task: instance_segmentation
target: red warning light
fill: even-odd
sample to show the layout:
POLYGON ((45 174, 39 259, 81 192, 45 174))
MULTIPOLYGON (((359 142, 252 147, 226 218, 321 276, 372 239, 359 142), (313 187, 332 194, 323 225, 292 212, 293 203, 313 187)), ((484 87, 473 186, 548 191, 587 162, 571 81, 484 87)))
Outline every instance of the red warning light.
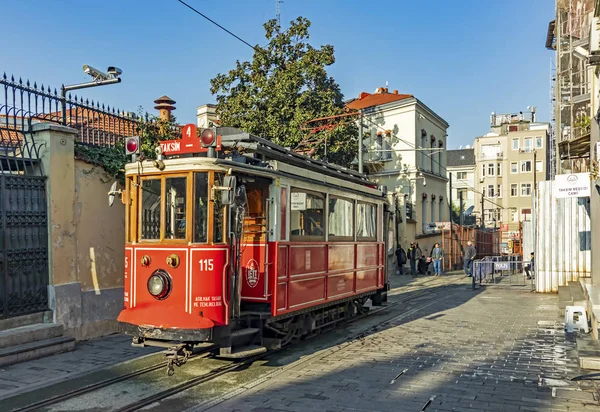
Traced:
POLYGON ((205 129, 203 131, 200 139, 203 147, 208 147, 212 145, 215 141, 215 134, 213 129, 205 129))
POLYGON ((133 154, 137 154, 137 153, 139 149, 139 138, 136 136, 129 138, 126 143, 126 154, 129 155, 133 154))

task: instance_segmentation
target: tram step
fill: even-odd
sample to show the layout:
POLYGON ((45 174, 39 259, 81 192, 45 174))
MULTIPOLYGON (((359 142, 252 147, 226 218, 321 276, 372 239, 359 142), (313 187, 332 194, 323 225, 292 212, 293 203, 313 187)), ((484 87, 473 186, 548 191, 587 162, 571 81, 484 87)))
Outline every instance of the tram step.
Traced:
POLYGON ((61 336, 18 345, 6 348, 0 349, 0 367, 14 364, 36 359, 55 354, 71 351, 75 348, 75 339, 70 337, 63 337, 61 336))
POLYGON ((11 329, 0 331, 0 349, 3 348, 12 347, 46 339, 58 337, 63 334, 63 326, 49 323, 42 323, 31 325, 18 327, 11 329))
POLYGON ((267 352, 267 348, 263 346, 253 345, 249 345, 236 348, 221 348, 220 351, 219 357, 229 359, 241 359, 261 354, 267 352))
POLYGON ((246 337, 254 335, 260 332, 260 329, 256 328, 244 328, 246 329, 241 329, 233 331, 231 334, 231 338, 233 339, 235 338, 246 337))

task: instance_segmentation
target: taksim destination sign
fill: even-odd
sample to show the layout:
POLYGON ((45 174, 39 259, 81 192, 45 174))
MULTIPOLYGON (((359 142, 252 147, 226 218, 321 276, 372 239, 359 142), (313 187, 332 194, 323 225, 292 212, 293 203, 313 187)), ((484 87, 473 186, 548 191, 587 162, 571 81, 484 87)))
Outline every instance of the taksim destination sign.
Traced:
POLYGON ((566 174, 556 175, 554 193, 556 198, 568 198, 589 197, 591 194, 591 185, 589 173, 580 173, 576 174, 566 174))

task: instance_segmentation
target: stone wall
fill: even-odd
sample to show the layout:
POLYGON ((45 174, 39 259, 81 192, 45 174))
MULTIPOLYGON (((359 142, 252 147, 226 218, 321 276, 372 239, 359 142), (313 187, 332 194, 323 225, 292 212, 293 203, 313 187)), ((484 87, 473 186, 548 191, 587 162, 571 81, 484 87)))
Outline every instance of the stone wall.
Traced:
POLYGON ((41 144, 42 159, 44 172, 48 178, 47 187, 49 229, 50 307, 54 312, 55 323, 64 325, 66 333, 81 340, 113 333, 117 330, 116 318, 123 305, 123 256, 124 234, 124 208, 118 200, 109 209, 107 193, 113 180, 100 168, 75 159, 74 154, 75 129, 54 124, 45 123, 34 125, 35 141, 41 144))

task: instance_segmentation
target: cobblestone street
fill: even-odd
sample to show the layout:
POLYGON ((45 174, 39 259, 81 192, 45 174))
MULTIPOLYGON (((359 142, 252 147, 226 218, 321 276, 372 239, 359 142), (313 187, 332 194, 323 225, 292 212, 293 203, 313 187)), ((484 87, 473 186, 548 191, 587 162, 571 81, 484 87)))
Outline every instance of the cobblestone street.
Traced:
POLYGON ((486 288, 475 293, 466 287, 453 290, 441 299, 430 301, 425 297, 420 298, 419 310, 406 312, 385 324, 376 332, 338 350, 330 350, 214 407, 209 411, 249 411, 256 412, 279 411, 419 411, 430 401, 425 411, 466 411, 479 410, 502 411, 575 411, 600 410, 592 381, 570 382, 571 378, 586 373, 578 368, 575 337, 567 335, 557 314, 557 296, 536 294, 524 289, 486 288))

